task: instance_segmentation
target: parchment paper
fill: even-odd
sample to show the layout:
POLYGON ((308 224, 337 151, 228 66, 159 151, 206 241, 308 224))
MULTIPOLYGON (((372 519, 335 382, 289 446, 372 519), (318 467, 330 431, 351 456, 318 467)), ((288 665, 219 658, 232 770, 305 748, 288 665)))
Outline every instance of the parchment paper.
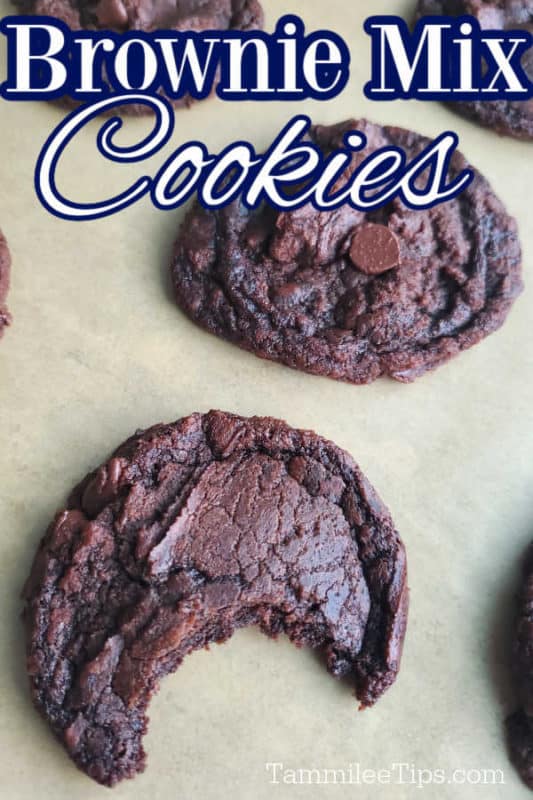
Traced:
MULTIPOLYGON (((15 319, 0 345, 0 795, 7 800, 98 800, 111 795, 77 771, 30 704, 25 678, 19 594, 40 536, 74 483, 136 429, 212 408, 283 418, 295 426, 315 429, 352 453, 389 506, 409 552, 411 610, 401 675, 396 684, 371 711, 359 713, 349 686, 332 680, 315 654, 297 650, 285 640, 273 643, 253 629, 238 633, 228 644, 190 656, 176 674, 166 679, 151 708, 147 772, 113 790, 115 800, 173 800, 342 798, 517 799, 529 796, 507 759, 502 721, 514 702, 507 670, 513 606, 523 551, 533 535, 532 459, 533 407, 533 224, 533 169, 531 144, 504 139, 462 119, 437 103, 372 103, 363 98, 362 87, 369 77, 369 44, 361 26, 368 13, 412 14, 414 0, 373 2, 264 0, 269 31, 282 13, 299 12, 311 29, 329 27, 344 36, 353 51, 350 88, 329 103, 228 104, 214 99, 179 113, 175 135, 163 152, 144 165, 110 166, 95 151, 96 124, 78 137, 60 171, 60 189, 81 200, 111 196, 141 174, 151 174, 181 142, 200 138, 216 151, 239 137, 266 146, 295 112, 306 111, 318 122, 333 123, 352 116, 411 127, 432 137, 449 128, 458 131, 462 150, 486 176, 520 223, 527 288, 502 331, 440 370, 407 387, 384 379, 365 389, 311 377, 258 359, 197 329, 174 307, 167 277, 170 248, 184 212, 157 212, 147 199, 115 217, 81 224, 57 220, 40 207, 32 184, 37 154, 64 111, 44 103, 0 103, 0 222, 13 253, 13 274, 9 305, 15 319), (422 790, 412 785, 309 785, 273 784, 268 762, 283 763, 285 769, 388 769, 395 761, 430 770, 470 770, 504 770, 505 785, 434 784, 422 790)), ((151 123, 130 118, 122 141, 137 141, 151 123)), ((5 0, 0 5, 2 16, 10 10, 5 0)))

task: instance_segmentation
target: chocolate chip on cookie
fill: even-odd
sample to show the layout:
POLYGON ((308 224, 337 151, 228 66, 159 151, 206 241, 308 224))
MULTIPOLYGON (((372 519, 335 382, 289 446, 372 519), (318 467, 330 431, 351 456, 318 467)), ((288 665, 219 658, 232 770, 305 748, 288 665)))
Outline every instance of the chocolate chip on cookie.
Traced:
MULTIPOLYGON (((215 212, 195 204, 180 230, 171 267, 177 302, 187 315, 207 330, 261 356, 307 372, 362 384, 387 374, 400 381, 411 381, 482 340, 502 325, 522 287, 520 245, 516 225, 486 180, 477 172, 473 183, 456 198, 426 210, 412 210, 396 199, 377 211, 362 212, 346 204, 333 211, 318 211, 310 204, 289 213, 265 206, 255 212, 235 204, 215 212)), ((367 138, 366 154, 391 145, 402 148, 408 159, 414 159, 430 142, 414 132, 357 120, 335 126, 311 128, 311 139, 326 155, 343 145, 343 136, 350 130, 361 130, 367 138)), ((450 162, 450 181, 470 165, 457 151, 450 162)), ((364 156, 355 154, 354 163, 364 156)))
POLYGON ((393 232, 386 226, 369 223, 360 227, 353 238, 350 250, 350 257, 354 265, 367 275, 378 275, 398 266, 400 259, 400 251, 399 244, 393 232))

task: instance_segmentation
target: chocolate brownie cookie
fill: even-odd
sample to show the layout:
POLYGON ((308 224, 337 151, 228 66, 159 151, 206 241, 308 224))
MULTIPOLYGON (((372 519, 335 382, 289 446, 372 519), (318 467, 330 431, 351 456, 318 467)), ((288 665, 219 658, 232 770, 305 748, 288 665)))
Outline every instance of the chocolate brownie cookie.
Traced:
MULTIPOLYGON (((261 356, 312 373, 361 384, 370 382, 384 374, 407 383, 480 341, 501 326, 521 288, 521 254, 516 225, 481 174, 474 181, 459 197, 426 211, 412 211, 396 200, 380 210, 365 214, 346 205, 332 212, 318 212, 310 205, 293 212, 280 213, 267 206, 253 213, 235 204, 214 213, 195 205, 185 220, 176 243, 172 272, 178 304, 191 318, 207 330, 261 356)), ((354 157, 354 165, 371 151, 390 145, 402 147, 411 160, 429 143, 416 133, 393 127, 381 127, 365 121, 350 121, 333 127, 314 127, 310 137, 326 153, 343 145, 343 134, 352 129, 362 130, 369 142, 365 152, 354 157)), ((454 177, 469 164, 456 152, 449 168, 454 177)))
MULTIPOLYGON (((533 34, 533 0, 419 0, 418 9, 418 16, 433 15, 449 15, 453 16, 468 15, 476 17, 483 29, 515 30, 526 29, 533 34)), ((521 101, 483 101, 461 102, 449 104, 458 111, 503 135, 507 135, 522 139, 533 140, 533 99, 521 101)), ((533 48, 524 54, 522 63, 528 77, 533 81, 533 48)))
MULTIPOLYGON (((181 31, 224 30, 251 30, 261 28, 263 23, 263 11, 259 0, 12 0, 21 13, 52 16, 61 20, 74 30, 109 30, 119 33, 136 30, 148 32, 161 29, 181 31)), ((144 105, 131 104, 120 108, 121 113, 145 113, 150 110, 144 105)), ((192 99, 187 96, 172 103, 177 108, 191 105, 192 99)), ((64 101, 69 105, 76 105, 68 96, 64 101)))
POLYGON ((332 676, 351 676, 361 705, 371 706, 395 680, 399 667, 407 613, 406 563, 404 549, 389 514, 349 455, 328 441, 270 418, 245 419, 220 412, 196 414, 169 425, 158 425, 129 439, 109 460, 75 489, 64 511, 59 512, 40 545, 25 589, 29 671, 33 700, 78 766, 95 780, 108 786, 145 768, 145 755, 140 741, 147 728, 146 708, 162 677, 175 670, 189 652, 229 638, 237 627, 257 624, 269 637, 285 632, 296 645, 323 649, 332 676))
POLYGON ((507 720, 508 737, 511 757, 524 781, 533 789, 533 544, 526 559, 523 580, 523 586, 519 602, 519 612, 513 656, 514 670, 521 708, 507 720))
POLYGON ((0 230, 0 338, 2 337, 5 327, 9 325, 11 321, 11 317, 5 304, 7 294, 9 287, 11 260, 9 250, 5 239, 0 230))

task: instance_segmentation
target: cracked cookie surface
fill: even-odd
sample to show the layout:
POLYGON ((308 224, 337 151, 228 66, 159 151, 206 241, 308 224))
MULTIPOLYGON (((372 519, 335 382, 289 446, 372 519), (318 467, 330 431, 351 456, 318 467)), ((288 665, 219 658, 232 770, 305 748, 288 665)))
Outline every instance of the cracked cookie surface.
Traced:
POLYGON ((158 425, 127 440, 107 463, 91 474, 73 491, 66 509, 58 513, 39 547, 26 588, 27 663, 33 700, 78 766, 97 781, 109 786, 144 769, 145 757, 141 740, 147 726, 146 708, 162 677, 175 670, 190 651, 228 639, 238 627, 257 624, 266 635, 287 634, 294 643, 324 651, 328 670, 335 676, 349 676, 362 706, 371 706, 394 681, 399 667, 407 613, 406 563, 404 549, 389 514, 349 455, 321 437, 269 418, 246 419, 221 412, 190 416, 170 425, 158 425))
MULTIPOLYGON (((186 218, 178 236, 171 269, 178 304, 188 316, 209 331, 258 355, 308 372, 360 384, 388 375, 400 381, 411 381, 480 341, 501 326, 521 289, 521 252, 516 225, 483 177, 477 172, 473 183, 455 199, 423 211, 410 210, 399 200, 368 214, 345 205, 332 212, 318 212, 310 205, 292 212, 278 212, 268 206, 253 212, 235 204, 214 213, 196 204, 186 218)), ((354 156, 354 166, 372 151, 390 145, 402 147, 411 160, 430 142, 411 131, 354 120, 334 126, 312 128, 311 139, 326 153, 343 146, 343 135, 352 129, 364 132, 369 144, 362 154, 354 156)), ((450 164, 450 180, 469 166, 461 154, 455 153, 450 164)))
MULTIPOLYGON (((418 18, 428 15, 447 16, 471 15, 477 19, 482 29, 489 30, 526 30, 533 34, 533 0, 419 0, 418 11, 418 18)), ((490 100, 449 103, 456 111, 475 120, 498 133, 521 139, 533 140, 533 98, 523 101, 490 100)), ((522 57, 522 64, 529 79, 533 81, 533 47, 522 57)))

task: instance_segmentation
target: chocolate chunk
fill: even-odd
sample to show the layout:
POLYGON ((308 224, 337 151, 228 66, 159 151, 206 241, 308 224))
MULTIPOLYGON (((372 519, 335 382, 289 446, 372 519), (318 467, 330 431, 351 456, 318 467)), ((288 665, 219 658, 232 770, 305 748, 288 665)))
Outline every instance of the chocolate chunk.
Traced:
MULTIPOLYGON (((143 31, 150 32, 163 29, 179 31, 228 30, 251 30, 263 28, 263 11, 259 0, 11 0, 20 13, 56 17, 74 30, 88 30, 109 29, 117 33, 129 31, 143 31)), ((150 112, 145 104, 129 104, 119 108, 121 114, 145 114, 150 112)), ((190 106, 194 100, 189 96, 171 101, 175 108, 190 106)), ((77 106, 77 102, 66 96, 60 101, 69 106, 77 106)))
POLYGON ((400 251, 398 242, 393 232, 383 225, 369 223, 363 226, 355 233, 350 250, 350 257, 354 265, 367 275, 378 275, 398 266, 400 259, 400 251))
POLYGON ((40 545, 26 587, 27 665, 34 702, 79 768, 101 784, 111 785, 144 769, 146 759, 141 740, 147 728, 146 708, 162 677, 176 670, 188 652, 225 640, 239 627, 256 624, 269 637, 285 632, 295 644, 321 649, 332 676, 349 676, 362 706, 371 706, 394 681, 399 670, 407 613, 406 563, 404 549, 389 514, 350 456, 314 433, 291 429, 287 424, 268 418, 245 419, 217 411, 204 415, 196 414, 170 425, 158 425, 127 440, 108 463, 89 475, 74 491, 66 508, 56 516, 40 545))
MULTIPOLYGON (((408 209, 399 199, 369 214, 345 205, 331 212, 319 212, 310 204, 292 212, 280 212, 268 206, 253 212, 236 204, 216 212, 194 205, 178 235, 171 269, 177 301, 186 314, 207 330, 261 356, 307 372, 362 384, 386 374, 400 381, 411 381, 480 341, 502 325, 522 287, 520 246, 516 225, 481 174, 475 173, 475 180, 459 197, 423 211, 408 209)), ((314 127, 309 137, 326 155, 343 145, 343 134, 354 129, 363 131, 369 143, 363 154, 355 154, 353 167, 375 150, 391 145, 402 148, 411 161, 430 143, 428 139, 406 130, 353 120, 333 127, 314 127)), ((459 152, 454 154, 449 169, 449 181, 470 166, 459 152)))
POLYGON ((0 230, 0 339, 6 326, 11 323, 11 316, 5 304, 6 299, 9 288, 10 280, 11 259, 9 250, 5 239, 0 230))
MULTIPOLYGON (((451 16, 469 15, 476 17, 483 30, 517 30, 524 29, 533 32, 533 0, 477 0, 419 0, 417 18, 428 15, 451 16)), ((533 140, 533 102, 527 99, 520 101, 496 100, 483 100, 449 103, 456 111, 472 119, 502 135, 506 135, 521 139, 533 140)), ((522 65, 530 80, 533 81, 533 50, 529 49, 523 56, 522 65)))

